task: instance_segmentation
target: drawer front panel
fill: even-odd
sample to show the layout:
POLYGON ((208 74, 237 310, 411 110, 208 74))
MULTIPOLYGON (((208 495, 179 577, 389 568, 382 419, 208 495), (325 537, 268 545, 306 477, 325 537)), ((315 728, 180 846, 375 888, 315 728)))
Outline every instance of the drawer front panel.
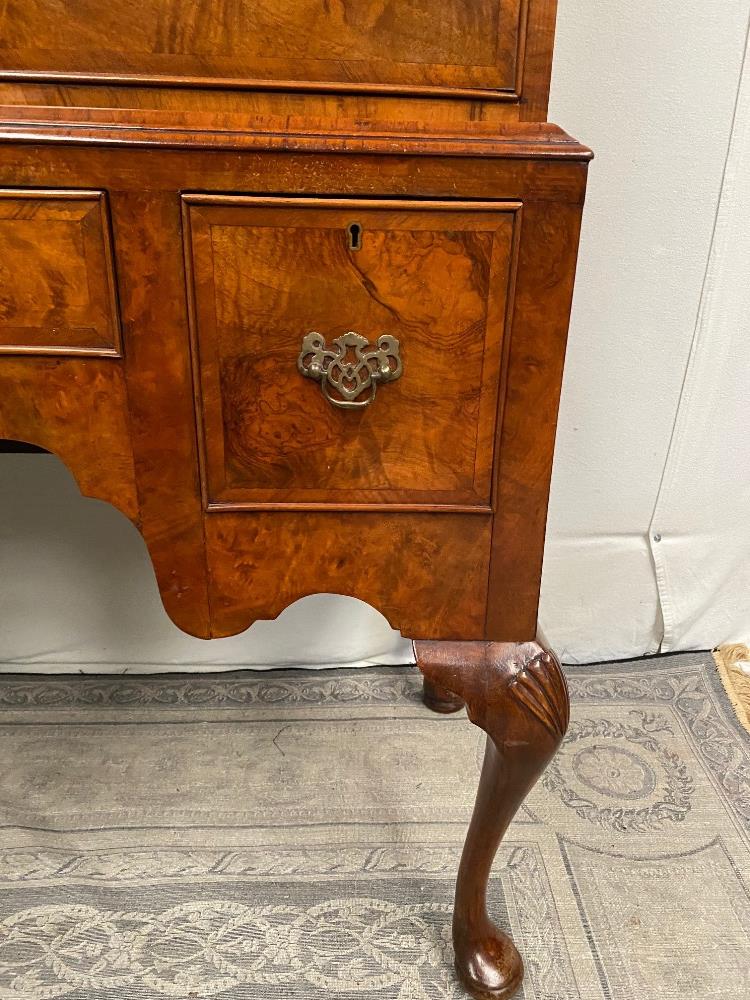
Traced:
POLYGON ((235 509, 277 506, 374 506, 488 511, 491 507, 493 455, 506 318, 516 240, 518 203, 416 203, 271 199, 189 195, 184 200, 187 264, 204 499, 209 508, 235 509))
POLYGON ((131 0, 109 0, 105 4, 82 0, 9 0, 0 7, 3 66, 17 73, 135 76, 169 84, 176 78, 223 80, 244 84, 334 88, 351 92, 360 89, 462 89, 513 92, 518 74, 526 0, 440 0, 437 11, 435 0, 336 0, 330 4, 312 0, 235 0, 231 5, 212 9, 211 0, 139 0, 136 18, 131 0))
POLYGON ((0 190, 0 354, 90 354, 103 356, 120 354, 120 338, 106 198, 102 191, 7 190, 0 190))

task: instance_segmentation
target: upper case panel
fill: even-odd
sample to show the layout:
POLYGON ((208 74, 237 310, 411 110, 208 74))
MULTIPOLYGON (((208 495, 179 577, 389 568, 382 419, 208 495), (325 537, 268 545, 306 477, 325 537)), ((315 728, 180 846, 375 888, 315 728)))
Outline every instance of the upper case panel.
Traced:
POLYGON ((192 297, 193 339, 203 451, 204 497, 209 506, 230 507, 307 504, 328 506, 371 505, 487 510, 491 507, 493 454, 507 304, 514 252, 518 203, 413 203, 187 196, 185 202, 188 271, 192 297), (318 358, 332 377, 304 377, 315 357, 312 335, 329 351, 348 346, 338 368, 330 355, 318 358), (391 375, 400 364, 400 376, 369 385, 369 374, 382 360, 391 375), (357 366, 356 340, 339 340, 359 336, 370 367, 357 366), (395 341, 399 357, 371 356, 378 343, 391 349, 395 341), (349 401, 339 390, 352 389, 349 401))
POLYGON ((273 86, 397 91, 445 89, 513 94, 520 75, 529 2, 523 0, 309 0, 141 0, 135 7, 130 0, 7 0, 0 8, 0 63, 4 71, 44 74, 79 74, 108 77, 120 75, 150 78, 167 83, 182 78, 273 86))

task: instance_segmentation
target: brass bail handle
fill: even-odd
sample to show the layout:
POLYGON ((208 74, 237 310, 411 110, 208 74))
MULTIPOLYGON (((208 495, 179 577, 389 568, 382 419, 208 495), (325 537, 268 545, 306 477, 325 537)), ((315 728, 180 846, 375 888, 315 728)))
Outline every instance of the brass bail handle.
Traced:
POLYGON ((298 369, 302 375, 320 382, 323 395, 334 406, 345 409, 363 409, 374 401, 378 384, 393 381, 401 377, 403 369, 398 338, 385 334, 379 337, 376 346, 372 346, 366 337, 352 331, 332 339, 331 348, 327 346, 325 337, 313 330, 303 337, 302 348, 297 363, 298 369))

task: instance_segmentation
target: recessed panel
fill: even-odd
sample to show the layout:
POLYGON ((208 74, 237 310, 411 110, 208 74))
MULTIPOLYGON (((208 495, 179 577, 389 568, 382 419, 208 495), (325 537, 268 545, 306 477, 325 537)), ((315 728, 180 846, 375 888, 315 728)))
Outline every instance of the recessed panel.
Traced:
POLYGON ((213 0, 140 0, 136 6, 129 0, 7 0, 0 8, 0 36, 5 70, 44 73, 80 73, 98 76, 136 75, 165 80, 177 77, 233 80, 243 82, 331 87, 350 90, 360 88, 453 88, 511 92, 516 86, 524 0, 284 0, 237 0, 219 5, 213 0))
POLYGON ((209 507, 296 505, 393 505, 490 510, 495 431, 517 204, 329 202, 319 199, 254 199, 195 195, 186 197, 187 261, 192 294, 193 344, 205 498, 209 507))
POLYGON ((115 355, 119 353, 120 338, 106 201, 103 192, 2 190, 0 194, 0 353, 30 353, 115 355))

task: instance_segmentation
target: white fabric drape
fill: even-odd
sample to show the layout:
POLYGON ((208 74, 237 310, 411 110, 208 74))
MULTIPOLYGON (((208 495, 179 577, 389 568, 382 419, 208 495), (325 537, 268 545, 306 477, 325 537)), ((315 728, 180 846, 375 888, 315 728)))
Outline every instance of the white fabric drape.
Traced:
POLYGON ((724 180, 698 320, 674 431, 650 533, 664 626, 662 649, 668 651, 750 640, 750 53, 746 50, 724 180))

